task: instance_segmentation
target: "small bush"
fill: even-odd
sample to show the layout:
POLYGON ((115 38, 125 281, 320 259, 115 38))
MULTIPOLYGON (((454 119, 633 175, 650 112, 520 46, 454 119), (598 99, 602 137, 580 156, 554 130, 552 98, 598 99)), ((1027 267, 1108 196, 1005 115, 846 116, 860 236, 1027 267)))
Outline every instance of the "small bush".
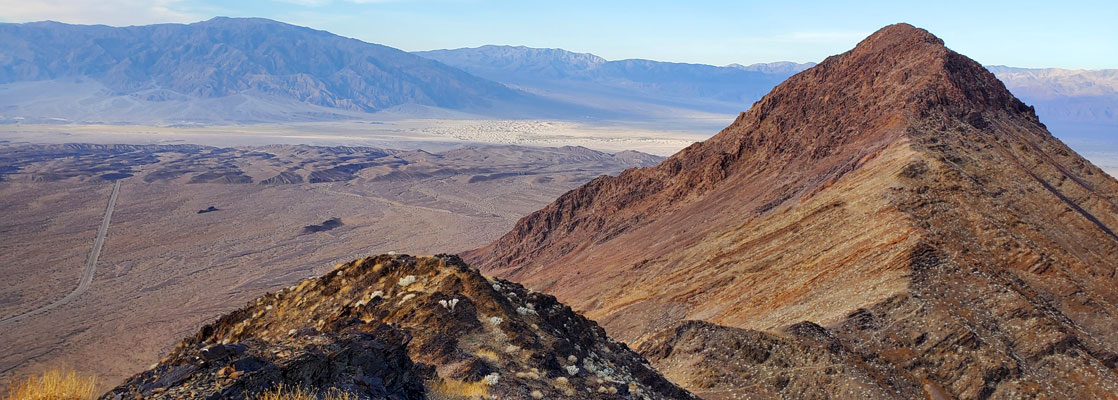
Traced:
POLYGON ((496 385, 499 381, 500 374, 496 373, 492 373, 490 374, 485 376, 483 380, 486 385, 496 385))
POLYGON ((56 368, 48 371, 37 377, 30 377, 23 381, 14 383, 9 389, 5 400, 89 400, 94 398, 98 382, 97 378, 92 376, 83 376, 70 369, 56 368))

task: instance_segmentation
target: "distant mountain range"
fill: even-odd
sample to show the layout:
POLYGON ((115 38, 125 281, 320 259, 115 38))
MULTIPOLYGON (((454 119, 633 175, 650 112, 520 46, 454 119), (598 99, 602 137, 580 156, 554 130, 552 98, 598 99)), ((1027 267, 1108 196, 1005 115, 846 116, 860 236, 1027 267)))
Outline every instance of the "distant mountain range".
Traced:
MULTIPOLYGON (((471 118, 475 117, 632 120, 666 124, 673 119, 689 129, 717 129, 788 77, 814 65, 787 62, 720 66, 662 62, 638 59, 610 61, 592 54, 517 46, 493 46, 412 53, 267 19, 219 18, 197 23, 122 27, 73 25, 51 22, 0 25, 0 122, 206 123, 210 124, 377 118, 393 115, 427 118, 471 118)), ((1063 137, 1107 138, 1118 126, 1118 70, 1025 69, 995 66, 987 67, 1026 103, 1035 105, 1042 120, 1063 137)))
POLYGON ((988 66, 990 70, 1018 97, 1028 104, 1035 106, 1041 118, 1058 136, 1065 137, 1072 135, 1075 139, 1089 141, 1097 144, 1105 142, 1112 151, 1118 151, 1118 140, 1113 139, 1118 130, 1118 69, 1095 70, 1039 69, 1016 68, 1001 66, 988 66))
POLYGON ((608 61, 590 53, 575 53, 560 49, 542 49, 519 46, 483 46, 476 48, 426 51, 414 53, 454 66, 481 77, 494 80, 539 95, 561 101, 578 102, 597 108, 628 114, 664 116, 665 112, 690 114, 701 113, 728 116, 744 110, 775 86, 792 75, 814 65, 783 62, 745 66, 736 64, 724 67, 699 64, 673 63, 639 59, 608 61))
POLYGON ((389 47, 265 19, 218 18, 193 24, 168 24, 128 27, 88 26, 46 22, 0 25, 0 92, 4 93, 0 111, 4 116, 108 122, 229 121, 245 122, 285 120, 352 118, 355 114, 373 112, 410 104, 473 112, 487 112, 536 106, 541 110, 558 108, 538 98, 448 66, 389 47))

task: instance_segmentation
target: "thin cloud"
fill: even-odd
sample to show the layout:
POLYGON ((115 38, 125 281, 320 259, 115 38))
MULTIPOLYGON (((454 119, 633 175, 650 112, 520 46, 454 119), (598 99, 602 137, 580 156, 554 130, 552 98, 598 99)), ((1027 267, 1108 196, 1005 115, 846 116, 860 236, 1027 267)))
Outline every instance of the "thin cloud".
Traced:
POLYGON ((797 32, 782 37, 785 39, 795 41, 808 41, 825 42, 840 41, 859 40, 869 35, 871 33, 863 32, 797 32))
MULTIPOLYGON (((334 3, 334 0, 272 0, 279 2, 304 6, 311 7, 319 7, 329 5, 334 3)), ((403 0, 341 0, 342 2, 356 4, 374 4, 396 2, 405 1, 403 0)))
POLYGON ((186 10, 182 5, 183 1, 179 0, 38 0, 34 1, 18 0, 0 0, 0 18, 12 22, 23 22, 49 20, 80 24, 135 25, 156 23, 197 21, 203 17, 186 10))
POLYGON ((312 7, 317 7, 327 5, 331 3, 331 0, 272 0, 278 2, 298 5, 312 7))

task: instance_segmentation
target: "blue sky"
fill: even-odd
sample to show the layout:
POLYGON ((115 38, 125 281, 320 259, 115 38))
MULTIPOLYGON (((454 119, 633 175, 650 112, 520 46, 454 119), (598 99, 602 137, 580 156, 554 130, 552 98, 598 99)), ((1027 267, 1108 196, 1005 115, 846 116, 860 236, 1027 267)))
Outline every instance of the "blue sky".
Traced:
POLYGON ((120 25, 198 21, 217 16, 249 16, 270 18, 408 50, 471 47, 487 44, 504 44, 562 48, 574 51, 595 53, 608 59, 640 58, 721 65, 789 60, 798 62, 815 61, 846 50, 883 25, 903 21, 928 29, 945 40, 948 46, 985 64, 999 64, 1023 67, 1118 68, 1118 1, 951 1, 796 1, 678 1, 656 0, 633 1, 437 0, 259 0, 237 1, 181 0, 0 0, 0 21, 21 22, 49 19, 74 23, 120 25))

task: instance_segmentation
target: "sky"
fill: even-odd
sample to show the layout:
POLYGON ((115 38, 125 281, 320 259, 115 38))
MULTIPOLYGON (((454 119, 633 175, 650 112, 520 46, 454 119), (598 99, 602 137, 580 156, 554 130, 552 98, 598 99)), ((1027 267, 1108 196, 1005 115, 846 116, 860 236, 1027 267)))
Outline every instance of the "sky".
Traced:
POLYGON ((26 22, 43 20, 115 26, 196 22, 218 16, 268 18, 411 51, 500 44, 555 48, 592 53, 611 60, 633 58, 719 65, 781 61, 814 62, 849 49, 881 26, 905 21, 935 33, 950 47, 984 64, 1035 68, 1118 69, 1118 0, 1018 1, 950 0, 908 2, 896 0, 840 1, 765 1, 571 0, 553 1, 521 0, 107 0, 0 0, 0 22, 26 22))

